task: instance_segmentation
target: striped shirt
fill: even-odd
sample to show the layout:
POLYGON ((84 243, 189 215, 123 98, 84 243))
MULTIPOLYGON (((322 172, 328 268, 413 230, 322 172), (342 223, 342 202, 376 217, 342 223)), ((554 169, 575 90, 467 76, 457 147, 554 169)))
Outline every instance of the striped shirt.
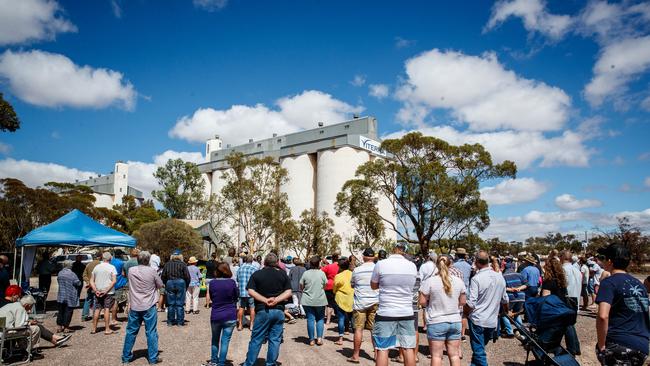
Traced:
POLYGON ((239 291, 239 297, 250 297, 247 290, 247 285, 253 273, 259 269, 253 264, 249 263, 245 263, 238 269, 237 274, 237 280, 239 291))
POLYGON ((190 275, 186 264, 179 260, 171 260, 165 264, 161 276, 162 281, 165 283, 170 280, 177 279, 182 279, 186 282, 186 286, 189 286, 190 280, 190 275))
POLYGON ((374 290, 370 287, 370 283, 375 264, 372 262, 367 262, 355 268, 352 275, 351 284, 354 290, 354 299, 353 310, 364 310, 378 303, 379 299, 378 291, 374 290))
POLYGON ((413 290, 418 274, 415 264, 398 254, 393 254, 386 259, 380 261, 376 264, 370 281, 379 285, 379 304, 377 314, 378 316, 387 318, 394 317, 399 318, 413 316, 413 307, 412 302, 413 294, 413 290))

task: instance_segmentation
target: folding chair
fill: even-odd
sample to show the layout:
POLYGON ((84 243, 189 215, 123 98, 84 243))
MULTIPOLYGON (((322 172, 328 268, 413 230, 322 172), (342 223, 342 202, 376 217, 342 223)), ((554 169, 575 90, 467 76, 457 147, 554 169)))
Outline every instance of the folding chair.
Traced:
POLYGON ((528 329, 523 325, 516 322, 509 316, 507 316, 508 320, 514 325, 521 335, 519 339, 526 350, 527 354, 525 365, 574 366, 580 366, 576 359, 563 347, 559 344, 548 345, 542 342, 536 333, 528 329), (530 354, 532 353, 535 359, 535 360, 529 362, 530 354))
POLYGON ((2 364, 7 364, 6 362, 20 355, 24 355, 25 359, 7 365, 17 365, 30 363, 32 359, 32 341, 31 330, 29 326, 25 326, 13 328, 6 328, 6 317, 0 317, 0 360, 2 364))

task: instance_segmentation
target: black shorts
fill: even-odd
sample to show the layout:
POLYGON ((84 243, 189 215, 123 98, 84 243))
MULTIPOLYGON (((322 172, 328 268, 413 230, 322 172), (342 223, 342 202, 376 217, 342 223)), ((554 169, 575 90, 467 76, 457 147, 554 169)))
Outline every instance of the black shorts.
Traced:
POLYGON ((581 296, 585 297, 588 296, 589 296, 588 287, 588 285, 586 284, 582 284, 581 287, 581 296))
POLYGON ((337 306, 335 300, 335 296, 332 290, 325 290, 326 297, 328 305, 331 308, 336 309, 337 306))
POLYGON ((96 310, 107 309, 111 309, 114 303, 114 298, 113 294, 107 294, 101 297, 95 297, 95 304, 94 309, 96 310))

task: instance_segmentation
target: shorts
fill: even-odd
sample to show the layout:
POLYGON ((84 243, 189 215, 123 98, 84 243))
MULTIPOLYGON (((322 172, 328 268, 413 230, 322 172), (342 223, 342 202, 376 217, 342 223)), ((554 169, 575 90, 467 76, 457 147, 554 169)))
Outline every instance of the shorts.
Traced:
POLYGON ((239 303, 240 308, 247 309, 255 308, 254 307, 254 298, 252 297, 240 297, 239 300, 240 300, 239 303))
POLYGON ((327 306, 331 308, 336 309, 337 306, 335 300, 335 296, 332 290, 325 290, 326 297, 327 301, 327 306))
POLYGON ((444 323, 427 324, 427 339, 434 341, 445 341, 449 340, 452 341, 461 339, 461 322, 442 322, 444 323))
POLYGON ((591 279, 590 277, 587 287, 587 292, 590 296, 591 295, 595 294, 595 282, 592 277, 591 279))
POLYGON ((410 317, 406 317, 399 320, 384 320, 376 318, 372 334, 373 339, 377 350, 386 350, 400 348, 412 349, 416 348, 416 330, 414 327, 414 320, 410 317))
POLYGON ((589 295, 588 289, 588 285, 586 284, 582 284, 581 287, 581 296, 583 296, 584 297, 589 295))
POLYGON ((95 310, 108 309, 112 308, 112 307, 114 303, 114 295, 112 294, 107 294, 99 298, 96 295, 95 299, 94 308, 95 310))
POLYGON ((378 305, 376 304, 362 310, 353 310, 353 319, 354 329, 362 329, 373 330, 375 322, 375 318, 378 305))
POLYGON ((124 286, 120 288, 115 290, 114 299, 114 301, 118 304, 126 303, 128 300, 128 286, 124 286))

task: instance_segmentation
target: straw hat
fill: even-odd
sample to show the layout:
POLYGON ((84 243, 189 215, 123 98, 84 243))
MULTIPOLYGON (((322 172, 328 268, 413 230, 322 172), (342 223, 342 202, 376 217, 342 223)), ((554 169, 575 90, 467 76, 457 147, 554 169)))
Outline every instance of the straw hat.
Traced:
POLYGON ((196 264, 198 261, 196 257, 195 256, 191 256, 188 261, 189 264, 196 264))
POLYGON ((456 248, 456 254, 466 255, 467 253, 466 249, 461 247, 460 248, 456 248))
POLYGON ((533 257, 530 255, 526 255, 523 259, 523 260, 535 265, 536 263, 537 265, 537 262, 534 257, 533 257))

